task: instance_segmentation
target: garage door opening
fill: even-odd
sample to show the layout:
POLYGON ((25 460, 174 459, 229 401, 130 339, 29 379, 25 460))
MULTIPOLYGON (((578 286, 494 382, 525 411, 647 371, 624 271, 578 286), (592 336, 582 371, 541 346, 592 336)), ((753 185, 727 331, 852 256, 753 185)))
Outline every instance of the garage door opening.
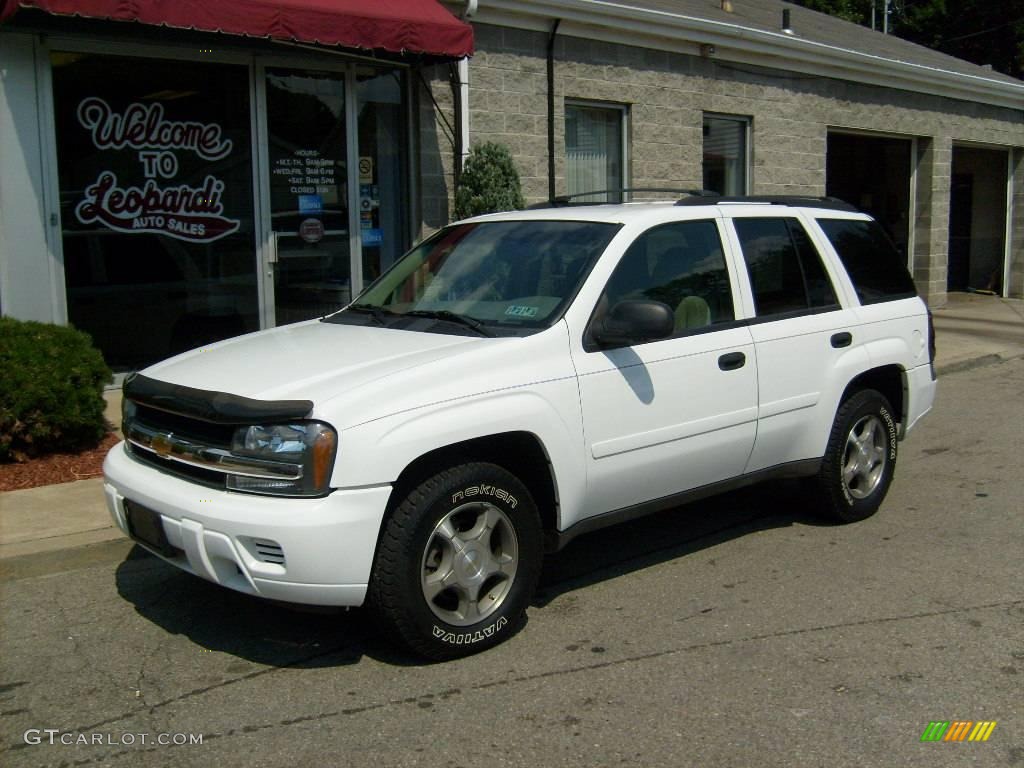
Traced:
POLYGON ((1006 198, 1008 162, 1006 151, 954 146, 953 151, 950 207, 949 250, 947 285, 949 291, 970 291, 1001 294, 1003 287, 1007 202, 1006 198))
POLYGON ((910 199, 913 140, 831 132, 827 136, 826 179, 826 194, 849 203, 868 213, 881 223, 906 258, 910 236, 910 199))

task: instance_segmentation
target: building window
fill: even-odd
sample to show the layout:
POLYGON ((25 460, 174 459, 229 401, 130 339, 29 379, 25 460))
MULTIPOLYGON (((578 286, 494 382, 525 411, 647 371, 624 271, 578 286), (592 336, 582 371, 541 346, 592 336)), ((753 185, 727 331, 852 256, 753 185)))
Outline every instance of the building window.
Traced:
POLYGON ((748 137, 750 125, 749 119, 740 117, 704 116, 703 123, 703 188, 724 195, 744 195, 748 193, 748 137))
POLYGON ((259 317, 253 195, 249 71, 243 66, 60 52, 51 55, 61 209, 62 241, 69 324, 88 332, 112 369, 125 372, 215 340, 259 329, 259 317))
MULTIPOLYGON (((627 110, 625 106, 567 103, 565 116, 566 172, 568 195, 578 195, 589 192, 609 190, 621 190, 625 185, 626 174, 625 125, 627 110)), ((617 200, 617 195, 601 194, 577 198, 585 202, 600 202, 617 200)))

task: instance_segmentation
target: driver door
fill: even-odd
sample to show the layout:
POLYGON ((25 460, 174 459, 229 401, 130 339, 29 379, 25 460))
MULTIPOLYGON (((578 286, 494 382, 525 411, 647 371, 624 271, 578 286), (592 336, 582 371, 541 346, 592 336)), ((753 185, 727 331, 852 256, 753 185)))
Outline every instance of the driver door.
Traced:
POLYGON ((647 230, 634 241, 616 267, 594 311, 597 315, 624 299, 653 299, 669 305, 676 315, 676 330, 671 338, 614 349, 599 349, 585 338, 582 349, 574 350, 582 404, 588 480, 584 516, 590 516, 665 497, 742 474, 755 442, 757 412, 757 373, 753 342, 749 328, 736 322, 735 308, 740 304, 717 220, 672 222, 647 230))

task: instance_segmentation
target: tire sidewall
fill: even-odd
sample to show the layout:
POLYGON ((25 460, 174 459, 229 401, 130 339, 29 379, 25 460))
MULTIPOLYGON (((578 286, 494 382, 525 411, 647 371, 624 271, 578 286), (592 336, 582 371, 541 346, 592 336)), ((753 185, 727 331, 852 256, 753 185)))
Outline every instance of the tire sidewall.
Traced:
POLYGON ((457 467, 444 478, 417 507, 416 518, 406 549, 399 588, 407 613, 404 631, 413 633, 419 647, 435 658, 453 658, 477 652, 501 642, 515 632, 532 597, 539 575, 542 556, 542 543, 538 512, 529 491, 511 474, 495 465, 471 464, 457 467), (466 627, 450 624, 434 614, 422 593, 421 572, 425 549, 438 523, 454 509, 474 500, 485 501, 501 510, 510 522, 516 536, 518 562, 513 584, 499 607, 482 621, 466 627))
POLYGON ((846 402, 841 412, 842 426, 834 433, 833 443, 830 447, 834 476, 829 479, 838 514, 844 521, 858 521, 870 516, 877 511, 885 497, 893 477, 898 451, 898 434, 897 423, 891 405, 882 394, 874 390, 867 390, 859 393, 846 402), (875 416, 880 420, 885 431, 886 446, 884 470, 876 486, 868 496, 858 499, 852 495, 843 479, 843 459, 848 438, 852 429, 864 416, 875 416))

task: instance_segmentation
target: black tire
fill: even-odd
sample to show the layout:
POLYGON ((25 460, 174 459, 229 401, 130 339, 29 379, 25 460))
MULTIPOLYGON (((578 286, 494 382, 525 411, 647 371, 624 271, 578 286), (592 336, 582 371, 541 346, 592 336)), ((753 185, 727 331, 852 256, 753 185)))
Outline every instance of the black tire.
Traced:
POLYGON ((532 597, 541 569, 543 548, 539 514, 529 491, 515 476, 495 464, 469 463, 444 470, 418 485, 399 502, 384 524, 368 590, 368 602, 387 635, 416 653, 438 661, 474 654, 500 643, 515 632, 532 597))
POLYGON ((885 497, 893 477, 897 456, 897 426, 891 404, 879 391, 869 389, 856 392, 841 405, 836 415, 818 476, 814 480, 821 511, 831 519, 844 523, 856 522, 868 518, 878 510, 885 497))

